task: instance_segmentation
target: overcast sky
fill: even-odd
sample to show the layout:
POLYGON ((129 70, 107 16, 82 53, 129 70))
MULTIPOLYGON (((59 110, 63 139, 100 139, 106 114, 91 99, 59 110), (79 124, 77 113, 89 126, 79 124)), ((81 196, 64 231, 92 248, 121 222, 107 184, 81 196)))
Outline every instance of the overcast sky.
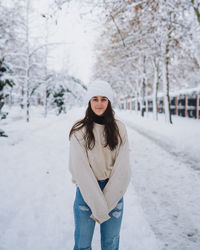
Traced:
MULTIPOLYGON (((81 79, 87 84, 89 80, 91 73, 92 66, 95 61, 94 48, 94 40, 98 37, 100 30, 99 25, 97 28, 97 24, 94 20, 95 18, 91 12, 90 14, 91 5, 87 8, 80 4, 80 1, 71 1, 70 4, 65 4, 62 8, 56 15, 57 17, 57 25, 55 25, 55 22, 50 22, 49 31, 49 43, 66 43, 63 45, 59 45, 54 48, 51 46, 49 51, 51 56, 53 56, 53 60, 52 57, 49 62, 51 67, 57 70, 61 69, 65 70, 69 69, 69 73, 81 79)), ((38 12, 45 13, 47 10, 48 0, 32 0, 35 8, 37 7, 38 12)))

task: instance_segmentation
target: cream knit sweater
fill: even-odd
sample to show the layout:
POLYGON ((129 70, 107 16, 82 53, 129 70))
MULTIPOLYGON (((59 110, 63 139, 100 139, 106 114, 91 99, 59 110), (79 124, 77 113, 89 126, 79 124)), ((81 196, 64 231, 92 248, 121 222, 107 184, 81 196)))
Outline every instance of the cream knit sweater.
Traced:
POLYGON ((116 120, 122 140, 122 145, 117 147, 115 150, 111 151, 108 146, 104 148, 104 138, 103 134, 104 130, 104 125, 94 123, 93 131, 95 138, 95 147, 91 150, 86 150, 84 146, 84 138, 83 140, 84 129, 79 130, 72 135, 70 139, 69 164, 69 169, 72 175, 72 181, 78 186, 85 201, 91 209, 92 213, 91 217, 99 223, 102 223, 110 218, 109 213, 117 204, 124 194, 130 181, 131 173, 129 161, 129 146, 126 128, 122 121, 116 120), (109 177, 109 181, 102 192, 97 181, 98 180, 103 180, 109 177))

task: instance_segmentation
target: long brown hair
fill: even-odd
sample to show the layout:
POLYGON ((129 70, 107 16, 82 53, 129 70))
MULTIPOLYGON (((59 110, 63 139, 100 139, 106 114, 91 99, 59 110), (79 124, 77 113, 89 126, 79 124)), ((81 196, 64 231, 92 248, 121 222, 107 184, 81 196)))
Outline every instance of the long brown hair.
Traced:
MULTIPOLYGON (((106 143, 105 143, 104 147, 109 146, 110 150, 114 150, 117 146, 120 141, 120 146, 122 143, 122 139, 120 135, 118 126, 114 117, 115 113, 113 109, 112 108, 110 101, 109 100, 107 108, 103 114, 104 118, 104 134, 106 143)), ((89 102, 85 113, 85 117, 81 120, 75 123, 70 131, 69 136, 69 140, 73 133, 85 127, 85 132, 84 136, 85 144, 86 149, 90 149, 89 150, 93 149, 93 148, 95 144, 95 138, 93 133, 94 119, 93 121, 94 114, 91 108, 90 102, 89 102)))

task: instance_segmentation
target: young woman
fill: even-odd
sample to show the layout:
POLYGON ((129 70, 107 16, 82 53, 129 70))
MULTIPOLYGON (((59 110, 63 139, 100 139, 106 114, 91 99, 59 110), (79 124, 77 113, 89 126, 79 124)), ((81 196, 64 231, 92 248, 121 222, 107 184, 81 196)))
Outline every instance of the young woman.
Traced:
POLYGON ((129 184, 131 173, 129 163, 129 150, 127 134, 125 126, 122 122, 114 118, 114 112, 111 105, 113 98, 113 94, 112 89, 108 83, 100 80, 96 80, 89 85, 86 99, 88 104, 87 110, 84 118, 74 124, 69 134, 70 142, 69 167, 72 177, 72 181, 77 185, 74 207, 75 231, 74 235, 75 241, 74 250, 81 250, 79 249, 92 250, 91 246, 94 229, 96 221, 100 224, 101 240, 101 250, 119 250, 119 240, 120 230, 123 212, 123 196, 129 184))

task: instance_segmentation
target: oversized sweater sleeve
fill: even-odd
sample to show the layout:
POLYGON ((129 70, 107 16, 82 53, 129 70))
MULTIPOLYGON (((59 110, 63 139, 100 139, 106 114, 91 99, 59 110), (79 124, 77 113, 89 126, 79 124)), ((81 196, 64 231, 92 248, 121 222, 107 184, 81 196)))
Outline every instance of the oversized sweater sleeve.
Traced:
POLYGON ((72 134, 70 141, 69 158, 69 169, 72 175, 73 182, 77 184, 80 190, 85 202, 87 203, 90 208, 92 212, 91 218, 95 219, 100 224, 109 219, 107 202, 106 201, 103 193, 100 188, 96 178, 89 164, 86 153, 85 149, 78 139, 76 135, 72 134))
POLYGON ((122 197, 126 191, 130 181, 131 177, 131 172, 129 158, 129 143, 126 128, 123 124, 122 128, 122 132, 121 134, 122 140, 122 144, 119 149, 119 151, 112 170, 111 173, 109 181, 103 191, 105 199, 106 199, 108 206, 109 213, 117 204, 117 203, 122 197))

